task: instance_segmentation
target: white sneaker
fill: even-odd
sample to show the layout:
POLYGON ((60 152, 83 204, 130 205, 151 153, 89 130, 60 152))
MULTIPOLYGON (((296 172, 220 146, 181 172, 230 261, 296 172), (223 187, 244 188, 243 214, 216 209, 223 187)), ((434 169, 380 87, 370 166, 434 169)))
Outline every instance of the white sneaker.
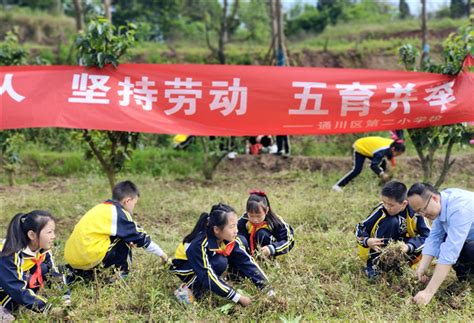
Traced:
POLYGON ((343 189, 338 185, 336 184, 332 186, 332 191, 337 192, 343 192, 343 189))
POLYGON ((237 153, 235 152, 230 152, 227 154, 227 158, 231 160, 235 159, 237 155, 237 153))

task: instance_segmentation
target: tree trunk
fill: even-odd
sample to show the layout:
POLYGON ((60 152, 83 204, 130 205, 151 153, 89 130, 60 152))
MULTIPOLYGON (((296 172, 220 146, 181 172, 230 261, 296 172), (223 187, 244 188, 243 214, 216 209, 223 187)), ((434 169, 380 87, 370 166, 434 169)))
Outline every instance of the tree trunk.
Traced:
POLYGON ((474 11, 471 9, 473 8, 472 4, 472 0, 467 0, 467 13, 469 16, 470 21, 471 19, 471 25, 474 24, 474 11))
POLYGON ((75 10, 76 26, 78 32, 83 31, 84 29, 84 14, 83 12, 81 0, 74 0, 73 2, 75 10))
POLYGON ((111 0, 103 0, 105 16, 106 20, 107 18, 111 23, 112 21, 112 17, 111 4, 111 0))
POLYGON ((108 169, 107 171, 106 169, 107 176, 111 190, 111 192, 112 192, 115 185, 115 173, 113 169, 108 169))
POLYGON ((89 133, 88 130, 83 130, 83 138, 85 139, 93 153, 96 157, 106 174, 108 178, 111 188, 112 190, 115 184, 115 172, 112 160, 111 162, 107 162, 101 152, 96 146, 89 133))
POLYGON ((437 180, 435 184, 435 188, 438 189, 445 180, 448 173, 451 167, 455 162, 455 159, 451 161, 450 160, 452 149, 455 143, 455 141, 454 140, 450 140, 447 147, 443 164, 443 167, 440 175, 437 180))
POLYGON ((474 24, 474 19, 473 0, 468 0, 468 14, 470 21, 471 25, 474 24))
POLYGON ((268 9, 271 25, 271 40, 269 48, 265 56, 264 63, 264 65, 273 65, 274 60, 275 56, 275 51, 277 39, 277 31, 276 33, 277 28, 275 12, 275 3, 274 5, 275 0, 268 0, 268 9))
POLYGON ((427 15, 426 4, 426 0, 421 0, 422 9, 421 18, 421 23, 422 43, 422 52, 420 66, 422 70, 426 59, 428 55, 427 40, 427 15))
POLYGON ((283 20, 281 0, 275 0, 275 14, 277 38, 277 46, 278 50, 277 65, 280 66, 288 66, 287 55, 284 41, 283 20))
POLYGON ((203 156, 203 174, 205 179, 208 180, 212 180, 213 176, 212 167, 208 164, 210 164, 209 159, 210 158, 209 153, 209 138, 204 136, 201 137, 201 143, 202 141, 204 155, 203 156))
POLYGON ((225 44, 227 41, 228 35, 227 16, 228 6, 228 2, 229 1, 225 0, 223 2, 223 6, 221 20, 221 24, 219 32, 218 56, 218 58, 220 64, 224 64, 226 63, 225 52, 225 44))
POLYGON ((10 187, 13 187, 15 184, 15 175, 14 177, 15 173, 14 170, 6 170, 8 177, 8 182, 10 187))
POLYGON ((416 143, 417 142, 414 137, 415 135, 409 130, 408 129, 408 133, 412 142, 413 142, 415 149, 419 158, 420 162, 423 172, 423 180, 424 182, 428 181, 429 175, 429 171, 427 159, 424 155, 423 152, 423 147, 419 147, 416 143))

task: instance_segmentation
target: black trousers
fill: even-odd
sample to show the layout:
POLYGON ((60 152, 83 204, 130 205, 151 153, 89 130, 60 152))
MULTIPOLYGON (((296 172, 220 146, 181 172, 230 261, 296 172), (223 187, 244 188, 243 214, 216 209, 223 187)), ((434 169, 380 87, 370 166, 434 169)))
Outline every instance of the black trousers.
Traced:
MULTIPOLYGON (((106 254, 102 262, 103 266, 106 268, 113 267, 118 270, 122 276, 126 276, 129 272, 132 260, 132 250, 126 242, 122 240, 117 240, 119 241, 113 242, 109 250, 106 254)), ((73 268, 69 265, 65 266, 69 272, 67 273, 66 277, 66 281, 68 285, 73 283, 79 280, 89 281, 94 279, 94 270, 82 270, 73 268)))
POLYGON ((107 253, 103 260, 104 267, 107 268, 112 266, 119 270, 123 274, 128 274, 132 261, 132 251, 128 244, 124 240, 119 240, 107 253))
POLYGON ((453 267, 459 280, 466 280, 470 278, 474 278, 474 240, 467 240, 464 245, 462 249, 459 257, 457 263, 453 267))
MULTIPOLYGON (((353 153, 353 168, 336 183, 338 186, 342 187, 346 186, 349 182, 360 174, 362 170, 364 162, 366 158, 371 159, 371 158, 365 156, 359 153, 354 150, 353 153)), ((380 164, 380 166, 385 172, 386 168, 386 159, 384 158, 380 164)))
POLYGON ((276 138, 278 153, 283 153, 283 149, 287 154, 290 154, 289 137, 288 135, 277 135, 276 138))

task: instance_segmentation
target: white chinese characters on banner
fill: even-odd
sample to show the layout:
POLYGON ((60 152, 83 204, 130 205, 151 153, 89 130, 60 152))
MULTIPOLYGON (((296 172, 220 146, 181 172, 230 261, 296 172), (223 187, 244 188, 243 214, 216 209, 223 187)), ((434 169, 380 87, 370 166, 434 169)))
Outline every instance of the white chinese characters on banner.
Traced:
POLYGON ((415 88, 415 84, 409 83, 404 87, 398 83, 394 83, 392 88, 387 88, 386 91, 388 93, 393 93, 395 98, 390 99, 382 100, 383 103, 390 103, 390 108, 382 112, 387 115, 394 112, 397 108, 400 102, 402 105, 404 110, 404 114, 410 114, 410 101, 415 101, 418 99, 410 96, 417 91, 413 88, 415 88))
POLYGON ((336 84, 336 88, 343 90, 339 91, 342 98, 341 116, 347 116, 347 112, 352 111, 359 111, 359 116, 365 116, 369 114, 370 102, 370 98, 374 95, 374 91, 369 91, 378 87, 375 85, 363 85, 358 82, 354 82, 351 84, 336 84))
POLYGON ((169 98, 168 102, 176 104, 171 108, 163 112, 167 115, 171 115, 179 111, 186 105, 188 106, 184 111, 184 115, 192 115, 196 113, 196 100, 202 98, 202 90, 192 89, 195 87, 201 87, 203 82, 193 82, 192 78, 188 78, 187 77, 185 81, 181 81, 181 78, 176 77, 173 81, 165 81, 165 86, 172 86, 174 89, 165 89, 165 98, 169 98))
POLYGON ((431 88, 424 90, 429 94, 424 100, 428 102, 430 106, 441 106, 441 112, 447 111, 447 104, 452 102, 456 99, 453 92, 454 80, 453 81, 431 88))
POLYGON ((328 115, 330 111, 326 110, 321 110, 322 94, 315 93, 311 93, 312 88, 326 88, 326 83, 312 82, 292 82, 292 87, 303 87, 303 93, 296 93, 294 96, 295 99, 301 99, 300 105, 298 109, 290 109, 288 113, 291 115, 328 115), (308 107, 308 100, 314 100, 313 108, 308 107))
POLYGON ((110 100, 106 98, 107 93, 111 88, 105 85, 108 81, 110 77, 105 75, 90 75, 86 73, 81 74, 74 74, 73 79, 72 87, 73 93, 72 91, 73 97, 68 98, 68 102, 75 103, 105 104, 109 104, 110 100))
POLYGON ((131 84, 131 77, 125 77, 123 82, 119 82, 118 84, 122 89, 117 92, 122 99, 118 102, 122 106, 129 106, 130 102, 130 98, 133 96, 135 103, 141 106, 144 110, 148 111, 152 110, 152 106, 153 102, 157 102, 157 98, 158 90, 149 88, 155 86, 155 82, 149 80, 147 76, 142 76, 141 80, 131 84))
POLYGON ((210 106, 210 110, 215 110, 222 109, 221 113, 225 116, 229 115, 235 110, 236 115, 244 115, 247 110, 247 87, 240 87, 240 78, 233 78, 233 84, 229 87, 228 82, 224 81, 213 81, 212 86, 216 88, 223 88, 210 90, 210 95, 215 96, 210 106), (236 109, 237 103, 240 103, 238 109, 236 109), (231 99, 229 101, 229 91, 231 95, 231 99))
POLYGON ((0 88, 0 96, 1 96, 5 93, 7 93, 11 98, 17 102, 22 102, 25 98, 25 97, 19 94, 14 90, 12 82, 13 76, 13 74, 5 74, 5 75, 2 86, 0 88))

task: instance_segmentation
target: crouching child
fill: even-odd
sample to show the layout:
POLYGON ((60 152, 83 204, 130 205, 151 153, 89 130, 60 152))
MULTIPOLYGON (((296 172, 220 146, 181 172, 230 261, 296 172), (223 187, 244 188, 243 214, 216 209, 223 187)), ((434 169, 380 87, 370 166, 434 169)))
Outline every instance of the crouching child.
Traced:
POLYGON ((356 234, 359 250, 359 255, 362 260, 366 261, 366 267, 365 272, 369 278, 374 278, 382 271, 382 267, 379 258, 383 248, 387 246, 390 241, 400 241, 402 245, 399 251, 407 255, 409 260, 412 265, 418 261, 426 239, 429 235, 430 229, 423 217, 416 215, 412 208, 409 206, 407 198, 407 188, 402 182, 392 181, 384 185, 382 189, 381 196, 382 202, 375 207, 367 219, 357 225, 356 230, 356 234))
MULTIPOLYGON (((189 290, 191 294, 187 297, 186 303, 190 303, 193 299, 200 299, 206 291, 210 291, 220 296, 245 306, 251 304, 251 298, 240 293, 228 284, 222 275, 227 271, 239 276, 248 278, 261 290, 268 286, 268 295, 274 295, 273 291, 269 286, 267 278, 261 269, 247 252, 245 247, 237 236, 237 216, 235 212, 230 206, 223 204, 217 204, 212 207, 210 213, 202 213, 192 232, 185 237, 177 249, 175 258, 172 262, 171 271, 179 277, 185 284, 180 287, 181 291, 189 290)), ((180 290, 177 295, 182 301, 180 290)))

